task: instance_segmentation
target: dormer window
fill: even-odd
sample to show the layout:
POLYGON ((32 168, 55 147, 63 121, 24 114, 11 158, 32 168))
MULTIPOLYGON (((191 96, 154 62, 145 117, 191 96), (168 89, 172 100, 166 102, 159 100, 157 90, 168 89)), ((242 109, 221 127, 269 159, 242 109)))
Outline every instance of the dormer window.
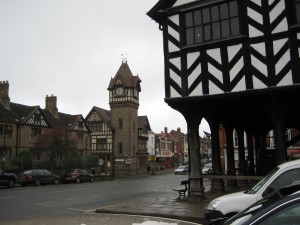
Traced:
POLYGON ((184 13, 184 28, 185 26, 184 45, 189 46, 202 43, 221 39, 239 35, 240 34, 240 30, 239 13, 237 0, 222 2, 216 5, 211 5, 207 7, 200 8, 184 13))

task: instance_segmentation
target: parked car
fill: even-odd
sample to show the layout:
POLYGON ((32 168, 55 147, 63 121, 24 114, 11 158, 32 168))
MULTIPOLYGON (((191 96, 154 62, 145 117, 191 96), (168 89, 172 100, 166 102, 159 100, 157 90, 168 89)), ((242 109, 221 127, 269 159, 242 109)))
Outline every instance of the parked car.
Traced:
POLYGON ((60 178, 58 175, 56 175, 45 169, 31 169, 33 170, 28 170, 21 173, 18 178, 18 182, 21 186, 25 186, 29 184, 33 184, 37 186, 41 185, 42 184, 55 184, 55 185, 59 184, 60 178))
POLYGON ((2 169, 0 169, 0 186, 7 186, 9 188, 14 188, 15 186, 15 182, 16 184, 17 177, 16 175, 12 173, 8 173, 2 169))
POLYGON ((89 173, 85 170, 81 169, 73 169, 71 170, 67 170, 64 174, 64 182, 74 182, 79 183, 83 181, 95 182, 94 181, 94 175, 93 175, 89 173))
POLYGON ((285 187, 273 192, 241 212, 232 217, 228 219, 224 218, 217 220, 211 223, 211 225, 227 225, 232 224, 236 225, 265 224, 300 224, 300 184, 285 187))
POLYGON ((210 174, 212 171, 212 163, 208 163, 210 164, 205 164, 202 169, 202 174, 210 174))
POLYGON ((174 172, 175 175, 181 174, 185 174, 188 173, 189 169, 188 166, 179 166, 174 172))
POLYGON ((299 182, 300 178, 300 160, 294 160, 282 164, 273 169, 269 174, 248 190, 234 193, 222 196, 215 199, 210 202, 204 211, 205 218, 209 220, 224 217, 229 217, 243 210, 254 203, 273 191, 285 186, 290 185, 294 183, 299 182))

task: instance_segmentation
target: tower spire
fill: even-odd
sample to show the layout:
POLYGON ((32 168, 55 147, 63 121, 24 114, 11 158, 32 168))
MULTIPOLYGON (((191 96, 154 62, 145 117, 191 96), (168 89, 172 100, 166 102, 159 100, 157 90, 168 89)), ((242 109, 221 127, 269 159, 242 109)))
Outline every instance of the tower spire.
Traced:
POLYGON ((127 63, 127 52, 124 56, 124 54, 120 54, 122 55, 122 63, 127 63))

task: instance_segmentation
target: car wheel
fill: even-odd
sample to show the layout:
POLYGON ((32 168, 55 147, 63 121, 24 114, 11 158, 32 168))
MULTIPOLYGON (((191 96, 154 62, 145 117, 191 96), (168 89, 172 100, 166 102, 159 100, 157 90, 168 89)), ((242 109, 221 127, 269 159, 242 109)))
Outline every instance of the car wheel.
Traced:
POLYGON ((36 179, 35 182, 35 186, 40 186, 41 185, 41 181, 38 179, 36 179))
POLYGON ((57 179, 55 179, 54 182, 55 185, 58 185, 59 184, 59 180, 57 179))
POLYGON ((93 176, 90 180, 91 184, 92 183, 94 182, 94 178, 93 176))
POLYGON ((12 179, 11 178, 8 182, 8 183, 7 187, 10 188, 14 188, 15 186, 16 181, 12 179))
POLYGON ((80 183, 80 178, 78 176, 76 179, 76 183, 80 183))

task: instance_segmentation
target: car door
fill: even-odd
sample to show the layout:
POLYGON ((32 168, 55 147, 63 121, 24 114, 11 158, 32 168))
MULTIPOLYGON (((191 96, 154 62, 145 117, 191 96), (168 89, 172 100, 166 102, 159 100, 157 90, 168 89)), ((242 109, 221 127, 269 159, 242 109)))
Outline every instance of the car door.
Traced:
POLYGON ((85 182, 87 180, 89 180, 89 175, 87 171, 86 170, 82 170, 82 173, 84 177, 85 182))
POLYGON ((4 176, 4 172, 1 168, 0 170, 0 185, 2 185, 6 184, 7 180, 6 182, 6 177, 4 176))
POLYGON ((47 183, 48 184, 53 182, 53 177, 51 172, 47 170, 43 170, 42 173, 43 171, 44 183, 47 183))
POLYGON ((86 175, 85 170, 78 170, 80 174, 80 179, 86 181, 86 175))

